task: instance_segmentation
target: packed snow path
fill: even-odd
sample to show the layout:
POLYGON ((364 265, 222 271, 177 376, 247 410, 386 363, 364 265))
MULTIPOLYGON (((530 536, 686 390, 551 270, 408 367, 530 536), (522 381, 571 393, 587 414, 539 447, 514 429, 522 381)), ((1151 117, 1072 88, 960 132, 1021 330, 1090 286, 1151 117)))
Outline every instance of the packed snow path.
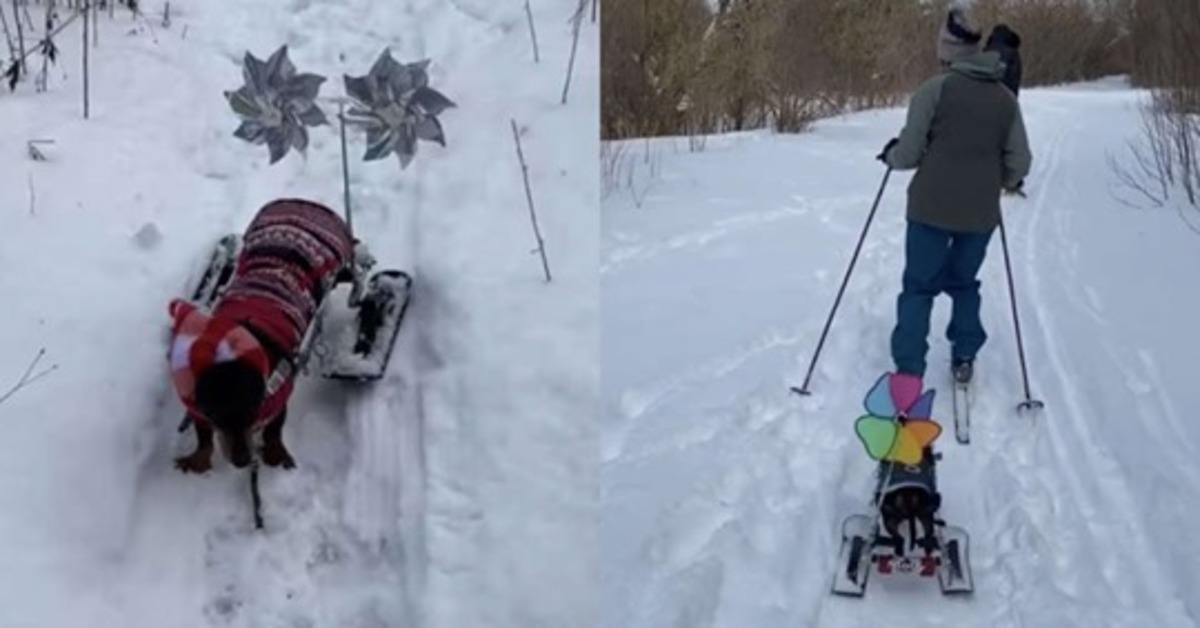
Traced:
POLYGON ((894 173, 817 369, 808 399, 786 392, 801 381, 884 169, 871 158, 903 124, 903 109, 868 112, 825 121, 800 137, 753 133, 710 138, 702 152, 689 153, 685 140, 630 143, 604 204, 602 245, 604 446, 602 538, 606 625, 631 627, 856 626, 1196 626, 1200 620, 1200 541, 1191 531, 1200 501, 1200 426, 1186 414, 1200 405, 1193 367, 1200 343, 1194 324, 1200 239, 1173 209, 1134 210, 1113 199, 1134 196, 1117 184, 1106 155, 1126 157, 1125 141, 1139 137, 1138 94, 1115 80, 1079 86, 1021 91, 1035 158, 1026 199, 1005 199, 1004 205, 1034 396, 1047 404, 1037 418, 1020 418, 1013 409, 1023 396, 998 234, 983 271, 984 321, 991 338, 979 357, 971 445, 955 444, 950 419, 946 296, 935 307, 927 385, 940 389, 935 416, 944 420, 939 471, 946 520, 969 530, 976 592, 970 599, 943 599, 933 581, 914 587, 873 577, 864 600, 829 595, 842 517, 867 509, 873 466, 852 431, 867 389, 891 365, 887 349, 903 262, 903 208, 909 173, 894 173))
POLYGON ((360 628, 594 625, 595 431, 598 388, 597 181, 598 28, 584 20, 568 105, 561 104, 575 0, 535 3, 541 61, 534 63, 523 5, 489 0, 171 1, 171 26, 162 25, 161 3, 143 3, 146 19, 100 16, 99 45, 91 50, 91 119, 82 120, 79 21, 64 30, 45 94, 35 92, 32 79, 0 95, 0 291, 6 296, 0 327, 0 387, 15 381, 41 346, 59 369, 0 405, 6 436, 0 444, 0 626, 18 628, 55 626, 360 628), (321 106, 332 121, 344 74, 364 75, 386 46, 401 63, 430 58, 430 84, 459 105, 442 115, 448 146, 422 143, 412 166, 403 172, 394 158, 364 164, 361 131, 349 135, 356 230, 384 267, 407 269, 415 277, 415 294, 386 379, 367 392, 310 377, 300 381, 283 435, 299 467, 261 473, 266 530, 253 531, 247 477, 221 461, 203 478, 174 471, 170 459, 192 447, 194 437, 175 433, 182 411, 170 388, 165 362, 167 305, 199 271, 217 237, 242 230, 265 201, 304 196, 343 209, 337 127, 313 128, 307 158, 294 154, 269 167, 266 149, 233 138, 238 121, 221 93, 241 86, 243 54, 264 58, 285 43, 298 70, 325 75, 321 106), (509 119, 517 120, 554 275, 547 285, 536 255, 509 119), (50 138, 44 163, 28 159, 25 142, 50 138))

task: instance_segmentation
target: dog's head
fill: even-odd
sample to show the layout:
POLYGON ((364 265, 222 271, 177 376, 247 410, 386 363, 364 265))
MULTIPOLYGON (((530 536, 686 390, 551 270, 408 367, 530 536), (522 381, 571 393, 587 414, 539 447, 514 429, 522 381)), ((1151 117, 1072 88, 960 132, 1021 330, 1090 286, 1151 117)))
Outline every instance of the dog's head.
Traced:
POLYGON ((255 423, 266 395, 266 384, 260 369, 245 360, 233 360, 213 364, 197 377, 195 389, 195 403, 197 408, 213 425, 222 453, 230 463, 239 468, 247 467, 252 461, 252 442, 255 423))
POLYGON ((933 515, 938 509, 940 499, 938 495, 921 486, 905 486, 888 491, 883 498, 881 505, 881 510, 884 517, 892 520, 901 521, 913 518, 920 520, 933 515))
POLYGON ((175 321, 169 357, 175 387, 185 405, 208 420, 218 435, 221 449, 226 458, 237 467, 245 467, 251 463, 251 439, 254 425, 266 395, 266 381, 269 376, 270 357, 261 342, 247 329, 237 322, 206 313, 183 299, 171 302, 170 312, 175 321))

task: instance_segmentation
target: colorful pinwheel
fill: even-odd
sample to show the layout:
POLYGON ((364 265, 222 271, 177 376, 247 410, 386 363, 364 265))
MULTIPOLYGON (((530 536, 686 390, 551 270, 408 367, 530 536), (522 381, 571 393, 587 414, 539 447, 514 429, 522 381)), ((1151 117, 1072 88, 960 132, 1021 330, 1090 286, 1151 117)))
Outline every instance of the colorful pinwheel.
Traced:
POLYGON ((875 460, 914 465, 921 461, 924 449, 933 443, 942 431, 941 425, 931 419, 935 390, 931 389, 921 393, 922 382, 920 377, 898 373, 885 373, 869 391, 864 401, 867 414, 856 420, 855 431, 869 454, 875 460))

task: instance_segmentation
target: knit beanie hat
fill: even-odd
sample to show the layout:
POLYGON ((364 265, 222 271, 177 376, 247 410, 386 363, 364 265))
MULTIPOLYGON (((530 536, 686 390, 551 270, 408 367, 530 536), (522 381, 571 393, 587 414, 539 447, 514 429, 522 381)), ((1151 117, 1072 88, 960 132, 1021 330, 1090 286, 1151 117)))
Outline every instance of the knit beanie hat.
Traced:
POLYGON ((950 63, 962 59, 978 52, 980 41, 982 37, 981 33, 970 29, 966 16, 962 8, 955 7, 948 12, 947 17, 940 30, 937 42, 937 52, 939 61, 950 63))

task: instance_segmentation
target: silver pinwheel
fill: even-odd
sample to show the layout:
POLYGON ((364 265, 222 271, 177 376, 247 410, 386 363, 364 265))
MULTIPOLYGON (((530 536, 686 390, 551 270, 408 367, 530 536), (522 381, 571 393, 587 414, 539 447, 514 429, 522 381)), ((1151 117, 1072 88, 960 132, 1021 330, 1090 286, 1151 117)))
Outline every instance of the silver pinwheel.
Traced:
POLYGON ((297 74, 295 67, 289 59, 286 44, 272 54, 265 62, 247 52, 243 64, 244 85, 235 91, 226 91, 225 95, 232 109, 243 121, 233 135, 254 144, 267 144, 270 155, 270 163, 274 164, 285 156, 292 147, 304 154, 308 144, 307 126, 316 126, 329 123, 315 101, 325 77, 312 73, 297 74))
POLYGON ((346 115, 346 121, 365 129, 368 145, 363 160, 368 161, 381 159, 392 153, 397 155, 402 169, 407 167, 415 157, 418 140, 432 141, 445 147, 445 136, 437 116, 445 110, 456 105, 445 96, 428 86, 428 59, 408 64, 401 64, 392 57, 389 49, 385 49, 366 75, 358 77, 344 76, 345 90, 353 102, 346 115))

